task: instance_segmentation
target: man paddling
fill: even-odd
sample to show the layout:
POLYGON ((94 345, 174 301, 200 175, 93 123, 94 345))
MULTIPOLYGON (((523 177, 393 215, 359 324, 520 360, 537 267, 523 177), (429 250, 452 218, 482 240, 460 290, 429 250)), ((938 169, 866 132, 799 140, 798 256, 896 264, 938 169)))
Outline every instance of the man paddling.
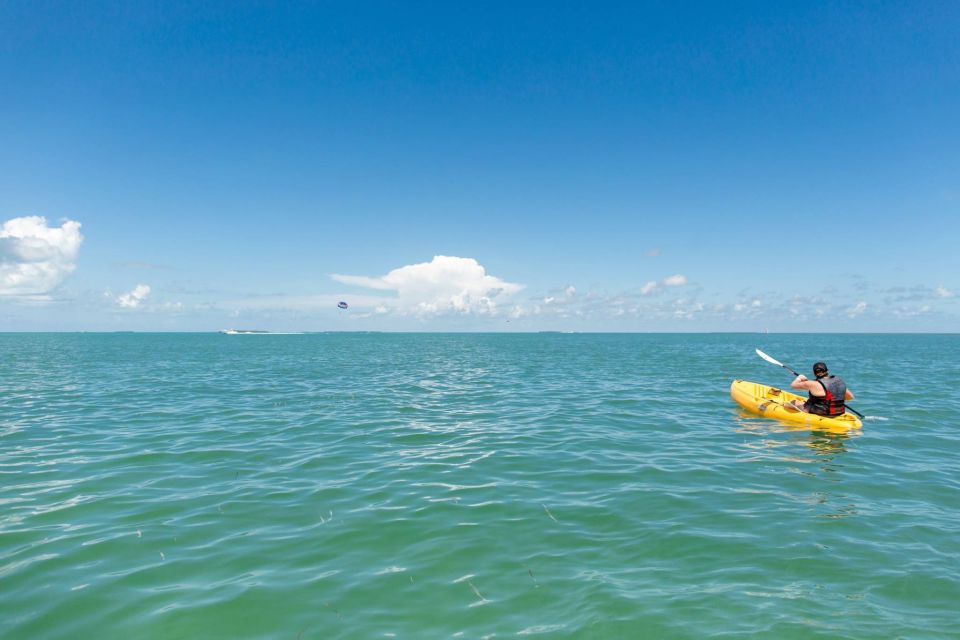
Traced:
POLYGON ((848 389, 842 379, 829 373, 826 364, 822 362, 818 362, 813 365, 813 370, 816 380, 809 380, 805 375, 801 374, 790 384, 792 389, 807 391, 809 398, 804 402, 795 401, 789 405, 796 409, 817 415, 832 417, 844 414, 846 409, 845 400, 854 400, 854 394, 848 389))

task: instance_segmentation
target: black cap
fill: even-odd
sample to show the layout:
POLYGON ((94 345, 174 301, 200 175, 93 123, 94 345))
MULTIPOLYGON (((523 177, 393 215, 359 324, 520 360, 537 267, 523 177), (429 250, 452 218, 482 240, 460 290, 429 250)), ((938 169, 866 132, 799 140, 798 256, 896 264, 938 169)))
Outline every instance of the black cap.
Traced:
POLYGON ((827 365, 823 362, 815 362, 812 368, 815 376, 820 377, 827 374, 828 370, 827 365))

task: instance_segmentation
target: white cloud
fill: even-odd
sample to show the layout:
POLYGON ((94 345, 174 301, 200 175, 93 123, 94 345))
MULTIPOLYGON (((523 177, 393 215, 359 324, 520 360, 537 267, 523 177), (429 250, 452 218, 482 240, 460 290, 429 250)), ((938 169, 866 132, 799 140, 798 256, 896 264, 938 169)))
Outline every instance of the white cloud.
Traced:
POLYGON ((648 250, 644 253, 645 256, 650 257, 658 257, 662 251, 658 248, 653 248, 648 250))
POLYGON ((80 222, 67 220, 59 227, 50 227, 43 216, 27 216, 7 220, 0 228, 0 295, 35 296, 48 293, 58 286, 75 268, 75 262, 83 237, 80 233, 80 222))
POLYGON ((674 311, 673 313, 676 318, 690 319, 701 313, 704 309, 704 305, 699 302, 688 301, 683 299, 679 299, 674 302, 674 311))
POLYGON ((446 313, 469 314, 496 314, 498 302, 523 289, 523 285, 508 282, 486 273, 485 268, 472 258, 438 255, 428 262, 399 267, 380 277, 374 277, 332 274, 332 278, 338 282, 373 289, 396 292, 396 297, 379 300, 379 306, 391 307, 401 312, 419 315, 437 315, 446 313))
POLYGON ((688 282, 686 276, 680 274, 676 274, 667 277, 660 281, 648 281, 641 287, 639 292, 643 297, 659 291, 667 287, 674 287, 686 285, 688 282))
POLYGON ((914 318, 927 315, 933 311, 930 305, 924 305, 918 308, 902 307, 893 309, 892 312, 894 316, 902 318, 914 318))
POLYGON ((577 291, 573 285, 569 285, 560 290, 554 290, 550 292, 550 295, 545 296, 542 300, 543 305, 557 305, 568 306, 576 295, 577 291), (562 297, 558 297, 562 293, 562 297))
POLYGON ((149 295, 151 290, 149 286, 144 284, 138 284, 132 291, 118 295, 117 302, 121 307, 130 308, 137 308, 149 295))
POLYGON ((851 318, 855 317, 863 313, 866 309, 868 305, 865 301, 860 301, 855 305, 851 307, 846 310, 846 315, 851 318))
POLYGON ((640 290, 640 294, 645 296, 650 294, 657 290, 658 286, 656 281, 649 281, 643 285, 640 290))
POLYGON ((951 291, 941 284, 935 288, 924 285, 906 286, 898 286, 889 288, 883 291, 886 295, 883 301, 889 305, 901 303, 933 301, 948 299, 955 297, 955 293, 951 291))

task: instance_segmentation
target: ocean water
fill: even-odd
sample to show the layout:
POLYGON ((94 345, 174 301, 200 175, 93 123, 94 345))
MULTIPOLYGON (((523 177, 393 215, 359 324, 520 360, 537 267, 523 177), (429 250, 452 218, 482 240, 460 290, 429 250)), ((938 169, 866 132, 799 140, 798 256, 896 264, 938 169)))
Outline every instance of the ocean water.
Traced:
POLYGON ((158 334, 1 334, 0 339, 0 638, 508 638, 522 636, 553 638, 959 638, 960 568, 960 335, 810 335, 338 334, 280 335, 158 334), (861 432, 839 435, 801 430, 741 413, 727 395, 734 377, 788 386, 791 376, 754 355, 756 346, 801 371, 820 358, 846 379, 867 419, 861 432))

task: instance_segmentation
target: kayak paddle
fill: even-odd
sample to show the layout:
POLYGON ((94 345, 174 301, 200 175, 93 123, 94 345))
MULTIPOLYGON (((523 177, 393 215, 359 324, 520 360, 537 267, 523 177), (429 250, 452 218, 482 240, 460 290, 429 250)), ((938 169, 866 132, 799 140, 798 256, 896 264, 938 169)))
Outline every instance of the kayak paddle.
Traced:
MULTIPOLYGON (((801 375, 788 366, 783 364, 757 348, 756 353, 763 359, 773 364, 781 367, 789 371, 794 374, 795 377, 801 375)), ((859 417, 861 418, 865 418, 865 416, 845 403, 845 408, 849 410, 859 417)))
POLYGON ((801 375, 795 371, 791 368, 787 366, 776 360, 767 354, 756 348, 756 353, 763 359, 773 364, 784 368, 794 374, 795 377, 801 375))

